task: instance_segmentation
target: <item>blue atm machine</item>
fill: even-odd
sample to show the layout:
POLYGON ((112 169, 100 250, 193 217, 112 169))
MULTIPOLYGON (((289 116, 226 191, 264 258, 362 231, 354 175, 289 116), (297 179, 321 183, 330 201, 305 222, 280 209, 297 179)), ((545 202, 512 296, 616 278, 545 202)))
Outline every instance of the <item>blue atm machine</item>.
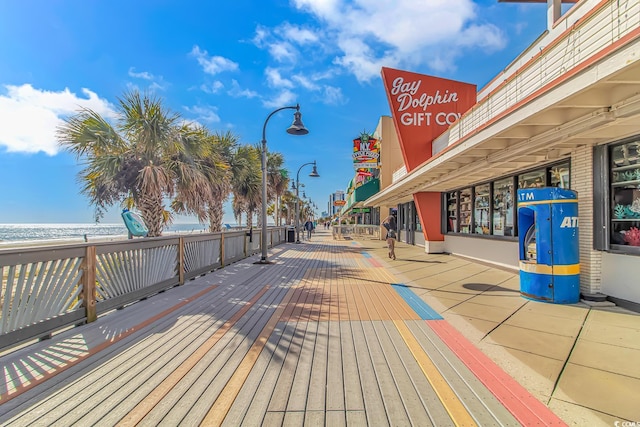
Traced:
POLYGON ((551 187, 543 188, 517 189, 520 281, 521 294, 524 298, 554 303, 578 303, 580 293, 579 276, 578 201, 576 191, 551 187))

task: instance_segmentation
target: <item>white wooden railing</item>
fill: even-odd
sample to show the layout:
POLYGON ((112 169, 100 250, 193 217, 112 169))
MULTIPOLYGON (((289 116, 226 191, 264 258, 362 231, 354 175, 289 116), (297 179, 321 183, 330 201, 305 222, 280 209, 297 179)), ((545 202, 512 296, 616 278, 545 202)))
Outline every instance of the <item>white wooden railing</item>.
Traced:
MULTIPOLYGON (((0 351, 27 341, 48 337, 55 332, 73 325, 94 321, 101 314, 174 286, 181 285, 187 280, 260 252, 260 230, 256 229, 251 233, 247 230, 210 233, 181 237, 162 237, 89 244, 77 244, 0 250, 0 351)), ((268 245, 272 247, 286 241, 285 227, 268 228, 268 245)))

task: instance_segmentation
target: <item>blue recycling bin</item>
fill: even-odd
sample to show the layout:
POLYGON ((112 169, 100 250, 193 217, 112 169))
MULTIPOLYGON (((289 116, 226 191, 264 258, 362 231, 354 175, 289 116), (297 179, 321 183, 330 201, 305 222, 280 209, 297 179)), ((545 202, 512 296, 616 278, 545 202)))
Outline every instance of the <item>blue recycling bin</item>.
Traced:
POLYGON ((517 189, 520 281, 521 296, 529 299, 554 303, 578 303, 580 293, 579 237, 578 228, 578 202, 577 193, 571 190, 552 187, 544 188, 517 189))

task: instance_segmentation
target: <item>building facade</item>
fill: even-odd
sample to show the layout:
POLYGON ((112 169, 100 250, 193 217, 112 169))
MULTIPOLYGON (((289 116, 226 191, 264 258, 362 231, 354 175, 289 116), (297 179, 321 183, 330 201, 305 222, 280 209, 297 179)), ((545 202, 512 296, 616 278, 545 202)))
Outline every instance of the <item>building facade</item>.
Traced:
MULTIPOLYGON (((578 204, 580 256, 580 287, 583 294, 602 292, 620 304, 640 309, 640 216, 640 2, 633 0, 610 1, 582 0, 562 16, 558 14, 560 0, 551 0, 549 4, 548 30, 478 93, 475 103, 428 143, 418 141, 427 158, 419 164, 407 164, 405 141, 399 140, 405 164, 395 169, 387 186, 382 176, 381 190, 363 203, 383 209, 397 207, 406 214, 407 224, 412 221, 413 209, 422 234, 425 251, 452 253, 514 269, 521 267, 517 215, 517 190, 536 187, 560 187, 575 190, 579 198, 578 204)), ((403 116, 392 102, 393 129, 402 134, 404 126, 421 127, 428 116, 434 118, 437 113, 425 105, 422 122, 418 123, 418 116, 403 116)), ((419 75, 404 80, 406 87, 419 86, 419 75)), ((393 85, 386 85, 391 100, 393 85)), ((428 85, 422 85, 428 100, 428 85)))

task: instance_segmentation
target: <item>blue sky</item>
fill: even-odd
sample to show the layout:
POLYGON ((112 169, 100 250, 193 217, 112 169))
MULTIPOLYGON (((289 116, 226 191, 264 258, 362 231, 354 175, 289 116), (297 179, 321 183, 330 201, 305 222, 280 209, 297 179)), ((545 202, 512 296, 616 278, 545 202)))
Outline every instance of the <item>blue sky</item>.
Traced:
MULTIPOLYGON (((282 111, 270 118, 267 128, 268 149, 284 154, 286 167, 294 177, 300 165, 316 160, 321 178, 309 178, 310 165, 299 172, 307 195, 324 211, 331 192, 344 190, 354 173, 351 160, 352 140, 363 131, 373 132, 380 116, 390 114, 379 71, 384 66, 472 83, 482 88, 546 29, 546 4, 526 5, 464 0, 255 0, 212 1, 138 0, 83 1, 61 0, 0 0, 0 223, 72 223, 93 221, 93 209, 79 190, 77 174, 81 168, 74 157, 58 148, 54 131, 63 118, 76 112, 80 106, 93 108, 108 117, 113 114, 118 96, 134 87, 161 96, 168 107, 186 119, 199 122, 214 131, 233 131, 245 143, 259 143, 265 118, 276 108, 299 103, 309 135, 298 137, 284 133, 292 121, 292 111, 282 111)), ((119 210, 116 205, 101 222, 119 223, 119 210)), ((187 218, 178 218, 176 222, 194 222, 187 218)), ((230 212, 224 222, 234 222, 230 212)))

